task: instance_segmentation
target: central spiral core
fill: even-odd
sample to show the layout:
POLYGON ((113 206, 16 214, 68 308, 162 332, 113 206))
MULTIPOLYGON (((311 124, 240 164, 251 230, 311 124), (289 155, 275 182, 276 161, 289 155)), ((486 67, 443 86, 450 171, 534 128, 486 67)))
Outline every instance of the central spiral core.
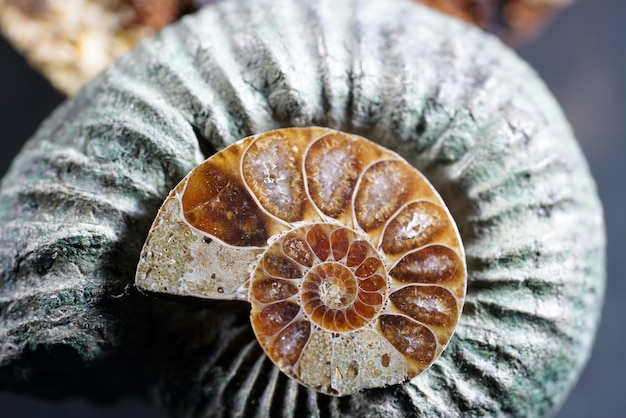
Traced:
POLYGON ((336 262, 331 262, 317 265, 311 269, 305 278, 302 284, 302 301, 305 310, 314 321, 320 324, 320 321, 314 316, 315 308, 320 306, 324 306, 330 309, 344 309, 353 303, 357 295, 357 283, 355 278, 351 271, 346 267, 336 262), (323 305, 318 305, 320 301, 323 305))
POLYGON ((368 241, 351 229, 334 224, 318 223, 295 228, 274 241, 263 254, 252 277, 250 290, 253 307, 252 319, 260 331, 274 332, 294 321, 302 320, 307 321, 328 332, 350 332, 363 327, 372 321, 382 309, 387 290, 386 272, 379 254, 368 241))

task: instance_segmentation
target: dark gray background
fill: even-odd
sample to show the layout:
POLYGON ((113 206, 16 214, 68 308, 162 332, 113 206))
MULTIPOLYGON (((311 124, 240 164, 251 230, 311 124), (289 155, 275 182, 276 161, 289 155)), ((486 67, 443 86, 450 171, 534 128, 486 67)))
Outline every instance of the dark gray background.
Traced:
MULTIPOLYGON (((521 49, 520 54, 529 61, 546 82, 561 104, 576 133, 596 179, 605 211, 608 240, 608 281, 603 317, 592 356, 578 383, 559 414, 558 418, 623 417, 626 404, 626 283, 621 277, 626 267, 626 220, 624 206, 626 202, 626 96, 626 0, 579 0, 560 15, 539 40, 521 49)), ((49 84, 28 67, 22 58, 0 38, 0 175, 4 174, 11 160, 38 125, 63 99, 49 84)), ((38 415, 49 417, 157 417, 161 415, 138 399, 124 399, 112 405, 95 405, 81 399, 71 399, 54 404, 20 395, 0 393, 0 409, 2 416, 19 418, 38 415)))

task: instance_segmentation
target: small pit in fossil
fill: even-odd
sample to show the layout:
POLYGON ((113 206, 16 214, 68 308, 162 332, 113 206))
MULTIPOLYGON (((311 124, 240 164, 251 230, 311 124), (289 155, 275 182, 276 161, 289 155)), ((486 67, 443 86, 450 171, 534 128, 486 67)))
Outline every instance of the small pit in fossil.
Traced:
POLYGON ((390 358, 389 354, 385 354, 381 356, 381 363, 383 367, 388 367, 390 363, 390 358))

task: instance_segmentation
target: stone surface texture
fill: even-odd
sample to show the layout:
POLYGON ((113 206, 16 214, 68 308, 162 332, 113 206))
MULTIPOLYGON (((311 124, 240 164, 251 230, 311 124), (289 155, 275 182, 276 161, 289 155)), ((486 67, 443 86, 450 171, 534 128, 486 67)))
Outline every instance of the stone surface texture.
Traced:
POLYGON ((604 231, 602 211, 587 165, 558 105, 532 70, 494 37, 409 1, 343 0, 233 0, 202 9, 140 44, 53 113, 24 148, 1 183, 0 200, 0 388, 52 397, 83 394, 100 400, 134 392, 151 398, 174 416, 492 416, 535 417, 553 414, 570 389, 588 358, 599 317, 604 288, 604 231), (281 127, 321 125, 365 136, 401 154, 428 177, 444 198, 459 227, 467 255, 468 291, 459 326, 446 351, 431 369, 408 383, 337 399, 320 395, 283 376, 264 354, 253 336, 246 307, 140 295, 132 286, 140 249, 157 210, 171 188, 192 168, 216 150, 249 135, 281 127))

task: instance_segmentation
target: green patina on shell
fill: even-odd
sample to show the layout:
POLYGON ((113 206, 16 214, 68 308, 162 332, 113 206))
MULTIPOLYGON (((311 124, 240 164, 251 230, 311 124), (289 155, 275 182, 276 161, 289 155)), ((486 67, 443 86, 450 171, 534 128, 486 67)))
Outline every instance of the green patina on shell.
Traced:
POLYGON ((305 415, 494 416, 534 417, 553 414, 571 387, 588 357, 598 320, 604 287, 604 239, 602 211, 586 164, 559 107, 530 68, 493 37, 408 1, 268 0, 233 0, 206 8, 136 47, 45 121, 14 162, 3 181, 0 198, 0 386, 35 393, 84 393, 98 398, 131 392, 149 395, 174 414, 197 416, 305 415), (213 305, 162 300, 139 295, 131 286, 139 252, 157 210, 172 186, 210 153, 249 135, 284 126, 324 126, 363 135, 399 153, 428 177, 442 195, 458 225, 465 246, 468 269, 468 291, 463 314, 449 346, 432 368, 408 383, 337 399, 321 395, 283 376, 259 348, 248 322, 248 314, 213 305), (57 387, 61 375, 67 386, 57 387))

